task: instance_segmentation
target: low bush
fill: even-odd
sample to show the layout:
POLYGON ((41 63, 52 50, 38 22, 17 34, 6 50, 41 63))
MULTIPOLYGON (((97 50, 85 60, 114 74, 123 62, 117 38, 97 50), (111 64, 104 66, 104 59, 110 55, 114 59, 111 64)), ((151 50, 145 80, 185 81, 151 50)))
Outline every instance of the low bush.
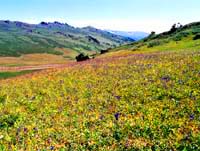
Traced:
POLYGON ((192 29, 192 34, 196 34, 200 33, 200 28, 196 28, 192 29))
POLYGON ((9 127, 13 127, 15 123, 19 118, 19 116, 17 115, 3 115, 5 116, 1 116, 0 119, 0 129, 9 128, 9 127))
POLYGON ((149 48, 156 46, 162 45, 161 44, 161 42, 157 40, 155 41, 149 42, 147 46, 149 48))
POLYGON ((200 34, 198 34, 194 36, 193 40, 197 40, 200 39, 200 34))
POLYGON ((80 53, 77 57, 76 55, 76 61, 78 62, 88 60, 90 58, 88 56, 83 54, 84 53, 80 53))
POLYGON ((108 50, 102 50, 101 49, 100 54, 104 54, 108 52, 108 50))
POLYGON ((181 32, 173 36, 172 40, 177 41, 183 40, 181 39, 185 37, 186 37, 191 33, 187 32, 181 32))

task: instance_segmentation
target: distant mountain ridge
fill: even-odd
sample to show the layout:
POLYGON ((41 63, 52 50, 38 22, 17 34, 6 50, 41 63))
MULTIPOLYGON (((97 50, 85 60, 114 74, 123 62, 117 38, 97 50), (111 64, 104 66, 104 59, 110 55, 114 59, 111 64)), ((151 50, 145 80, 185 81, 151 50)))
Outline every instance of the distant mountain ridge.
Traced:
POLYGON ((138 31, 132 31, 128 32, 124 31, 120 31, 110 30, 105 30, 113 34, 118 35, 125 37, 127 37, 133 39, 137 41, 147 37, 149 34, 149 33, 138 31))
POLYGON ((60 51, 62 49, 67 49, 73 52, 78 53, 83 52, 85 53, 98 52, 103 49, 112 48, 124 44, 129 43, 134 41, 133 39, 113 34, 109 32, 98 29, 92 27, 76 28, 70 25, 58 22, 57 21, 48 23, 49 22, 42 22, 39 24, 30 24, 22 22, 16 21, 2 20, 0 23, 0 56, 19 56, 24 54, 41 53, 48 53, 52 54, 63 55, 64 52, 60 51))

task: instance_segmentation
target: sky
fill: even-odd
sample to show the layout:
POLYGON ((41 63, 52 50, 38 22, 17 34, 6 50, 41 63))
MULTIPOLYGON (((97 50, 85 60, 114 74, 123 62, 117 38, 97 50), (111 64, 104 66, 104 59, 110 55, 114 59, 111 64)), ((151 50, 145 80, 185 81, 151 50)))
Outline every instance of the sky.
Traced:
POLYGON ((158 33, 169 30, 172 24, 180 22, 180 23, 184 24, 196 21, 200 21, 200 0, 0 0, 0 20, 21 21, 34 24, 43 21, 49 22, 58 21, 63 23, 67 23, 76 27, 93 26, 97 28, 104 29, 116 30, 125 31, 141 31, 148 32, 155 31, 158 33))

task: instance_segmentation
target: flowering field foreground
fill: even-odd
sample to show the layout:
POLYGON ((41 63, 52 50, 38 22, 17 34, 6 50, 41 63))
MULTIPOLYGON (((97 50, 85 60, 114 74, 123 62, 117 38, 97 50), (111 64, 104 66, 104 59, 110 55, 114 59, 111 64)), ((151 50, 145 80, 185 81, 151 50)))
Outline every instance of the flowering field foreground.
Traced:
POLYGON ((0 82, 0 150, 28 150, 26 151, 37 150, 45 151, 52 150, 58 150, 62 151, 67 150, 136 150, 200 150, 200 51, 187 51, 183 52, 173 52, 139 53, 122 57, 114 57, 95 59, 91 61, 81 63, 61 69, 53 69, 26 76, 13 79, 4 80, 0 82))

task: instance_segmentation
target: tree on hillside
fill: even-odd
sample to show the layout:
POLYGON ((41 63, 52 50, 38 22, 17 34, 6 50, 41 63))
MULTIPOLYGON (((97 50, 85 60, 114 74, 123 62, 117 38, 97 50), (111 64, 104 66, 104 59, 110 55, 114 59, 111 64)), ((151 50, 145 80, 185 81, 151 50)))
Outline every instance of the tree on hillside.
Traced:
POLYGON ((82 53, 80 53, 77 57, 76 55, 76 60, 77 62, 84 61, 90 59, 87 55, 85 55, 82 53))
POLYGON ((170 34, 176 32, 177 30, 178 29, 183 27, 183 25, 179 23, 175 24, 173 24, 169 32, 170 34))
POLYGON ((155 30, 154 32, 153 30, 148 37, 147 38, 147 39, 150 38, 154 37, 156 34, 155 30))
POLYGON ((170 30, 170 33, 173 33, 177 30, 176 25, 177 24, 173 24, 170 30))
POLYGON ((151 36, 151 37, 155 35, 157 33, 154 31, 153 30, 149 36, 151 36))
POLYGON ((184 26, 180 23, 178 23, 177 26, 177 28, 182 28, 184 26))

